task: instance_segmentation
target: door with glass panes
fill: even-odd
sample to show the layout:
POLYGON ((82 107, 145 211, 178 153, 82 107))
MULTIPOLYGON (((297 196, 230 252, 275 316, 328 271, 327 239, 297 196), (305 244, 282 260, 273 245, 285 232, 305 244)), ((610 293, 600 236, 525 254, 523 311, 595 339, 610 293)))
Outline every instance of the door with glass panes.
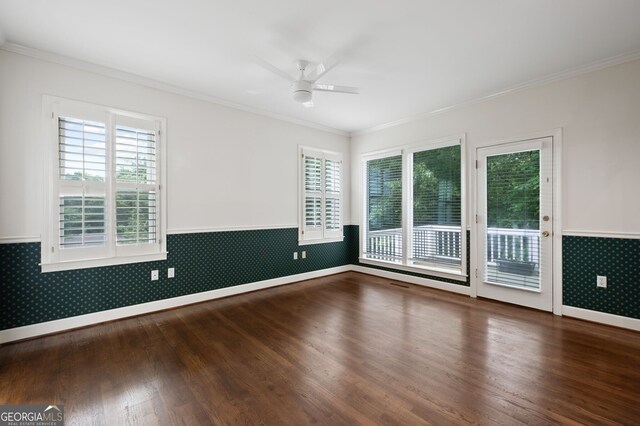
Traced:
POLYGON ((552 312, 553 302, 552 264, 553 196, 552 137, 479 148, 477 152, 477 212, 478 246, 477 295, 484 297, 552 312))

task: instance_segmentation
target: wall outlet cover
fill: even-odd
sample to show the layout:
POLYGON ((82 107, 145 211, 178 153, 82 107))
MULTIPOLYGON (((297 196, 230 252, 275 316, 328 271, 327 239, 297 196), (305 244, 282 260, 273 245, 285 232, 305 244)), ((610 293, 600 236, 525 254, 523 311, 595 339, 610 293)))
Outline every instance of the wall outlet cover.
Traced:
POLYGON ((168 268, 168 270, 167 274, 168 278, 172 278, 175 277, 175 268, 171 267, 172 268, 168 268))
POLYGON ((293 259, 296 260, 298 259, 298 254, 299 253, 295 252, 293 254, 293 259))
POLYGON ((157 270, 153 270, 151 273, 151 280, 154 281, 158 280, 159 278, 159 271, 157 270))
POLYGON ((301 255, 302 257, 302 259, 306 259, 306 251, 302 251, 301 255))
POLYGON ((606 288, 607 286, 607 277, 605 276, 597 276, 597 287, 602 288, 606 288))

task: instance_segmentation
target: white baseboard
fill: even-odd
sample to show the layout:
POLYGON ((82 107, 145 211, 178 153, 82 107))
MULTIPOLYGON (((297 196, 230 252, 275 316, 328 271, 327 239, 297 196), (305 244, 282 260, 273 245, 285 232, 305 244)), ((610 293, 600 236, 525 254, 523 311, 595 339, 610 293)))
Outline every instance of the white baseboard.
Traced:
POLYGON ((562 311, 563 316, 567 316, 590 321, 609 325, 633 330, 640 331, 640 319, 638 319, 611 314, 575 307, 564 305, 563 304, 562 311))
POLYGON ((351 264, 337 267, 320 270, 235 286, 182 296, 108 310, 51 321, 4 330, 0 330, 0 344, 4 343, 91 325, 113 320, 139 315, 200 302, 268 288, 329 275, 351 271, 351 264))
MULTIPOLYGON (((471 295, 469 287, 393 272, 357 265, 342 266, 240 285, 140 304, 51 321, 4 330, 0 330, 0 344, 87 326, 138 315, 244 293, 344 272, 353 271, 410 283, 465 295, 471 295)), ((563 305, 562 314, 567 316, 619 327, 640 331, 640 319, 636 319, 563 305)))
POLYGON ((470 295, 470 288, 466 286, 448 283, 431 279, 413 276, 405 274, 393 272, 357 265, 352 265, 351 271, 359 272, 391 279, 406 282, 423 286, 447 291, 465 295, 470 295))

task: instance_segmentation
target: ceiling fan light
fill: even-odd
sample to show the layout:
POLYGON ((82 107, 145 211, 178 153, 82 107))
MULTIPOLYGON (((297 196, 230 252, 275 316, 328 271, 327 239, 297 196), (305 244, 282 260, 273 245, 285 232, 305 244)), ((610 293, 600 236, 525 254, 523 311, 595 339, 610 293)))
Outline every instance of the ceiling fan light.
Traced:
POLYGON ((293 99, 298 102, 303 103, 311 101, 312 97, 312 93, 310 91, 302 90, 298 90, 293 92, 293 99))

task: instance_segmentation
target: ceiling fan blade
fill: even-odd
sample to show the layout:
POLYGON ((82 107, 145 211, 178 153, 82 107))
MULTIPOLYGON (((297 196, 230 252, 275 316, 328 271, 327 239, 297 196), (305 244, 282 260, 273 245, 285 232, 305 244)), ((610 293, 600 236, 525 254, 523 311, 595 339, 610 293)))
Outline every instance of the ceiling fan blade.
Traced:
POLYGON ((347 86, 343 86, 328 84, 313 84, 313 90, 320 91, 332 92, 341 93, 355 94, 359 94, 359 89, 356 87, 347 86))
POLYGON ((314 83, 332 69, 339 63, 341 58, 339 54, 335 54, 330 57, 323 62, 318 65, 312 72, 305 76, 305 80, 310 81, 308 82, 314 83))
POLYGON ((306 108, 310 108, 314 106, 314 104, 312 100, 310 101, 302 103, 304 104, 302 105, 306 108))
POLYGON ((285 79, 290 83, 297 80, 291 76, 286 72, 280 69, 263 59, 257 56, 254 57, 254 62, 258 65, 267 70, 285 79))

